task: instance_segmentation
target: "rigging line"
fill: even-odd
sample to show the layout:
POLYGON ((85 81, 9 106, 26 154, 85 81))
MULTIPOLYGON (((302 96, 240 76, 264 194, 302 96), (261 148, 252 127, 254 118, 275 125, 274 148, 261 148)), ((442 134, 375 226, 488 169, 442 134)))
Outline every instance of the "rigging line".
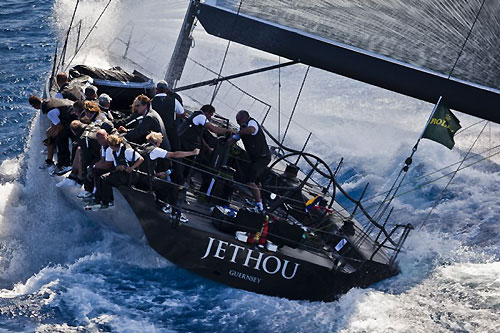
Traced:
MULTIPOLYGON (((409 173, 405 172, 398 185, 392 195, 392 196, 383 209, 380 213, 377 220, 377 217, 375 217, 375 220, 380 221, 383 217, 385 213, 396 196, 396 195, 400 188, 405 178, 408 174, 409 173)), ((373 231, 373 224, 370 229, 370 226, 367 228, 369 233, 372 229, 373 231)))
POLYGON ((452 176, 444 188, 442 189, 438 198, 435 202, 429 213, 427 215, 424 220, 421 224, 419 228, 420 231, 424 225, 427 221, 429 217, 432 213, 434 209, 437 205, 440 200, 441 200, 445 190, 446 190, 451 183, 458 172, 465 159, 471 151, 474 146, 485 129, 489 122, 487 122, 483 127, 477 138, 475 140, 469 149, 466 155, 460 164, 457 169, 452 175, 452 176))
POLYGON ((102 12, 100 14, 96 21, 78 48, 75 52, 73 56, 66 67, 64 71, 66 71, 69 67, 69 66, 75 58, 79 52, 82 48, 85 43, 90 36, 93 31, 96 27, 101 18, 104 14, 109 6, 111 4, 112 0, 109 0, 102 12))
MULTIPOLYGON (((415 187, 397 195, 395 198, 397 198, 418 190, 441 179, 445 178, 453 174, 473 166, 483 161, 491 158, 499 154, 500 154, 500 150, 496 152, 489 155, 471 163, 454 171, 447 173, 439 177, 421 184, 416 186, 415 187)), ((349 214, 349 212, 346 208, 342 207, 343 209, 336 211, 340 213, 345 212, 349 214)), ((365 208, 368 210, 376 206, 378 204, 373 204, 365 208)), ((360 214, 360 212, 357 212, 353 215, 356 216, 360 214)), ((453 164, 460 163, 458 162, 453 164)), ((500 146, 494 148, 500 147, 500 146)))
MULTIPOLYGON (((425 186, 444 178, 448 177, 450 175, 455 174, 478 163, 493 157, 499 154, 500 154, 500 151, 499 151, 492 154, 472 163, 467 165, 462 168, 459 168, 455 171, 446 174, 428 182, 422 184, 414 188, 402 193, 399 194, 395 197, 399 197, 407 194, 417 190, 424 187, 425 186)), ((338 212, 344 211, 348 213, 348 212, 344 207, 343 210, 342 210, 338 212)), ((406 208, 399 208, 401 209, 396 209, 398 210, 402 210, 406 208)), ((369 209, 373 206, 368 206, 367 209, 369 209)), ((359 215, 359 211, 358 213, 357 211, 355 215, 359 215)), ((325 226, 326 227, 329 225, 325 226)))
MULTIPOLYGON (((376 221, 380 221, 392 202, 401 186, 404 180, 408 173, 404 172, 403 176, 392 194, 391 198, 386 203, 382 202, 378 208, 377 213, 383 205, 384 206, 382 210, 378 215, 379 216, 375 216, 378 214, 373 214, 373 219, 376 221)), ((366 229, 367 233, 371 232, 375 227, 374 223, 370 223, 366 229)), ((397 180, 403 172, 405 169, 405 167, 403 167, 398 175, 398 176, 396 180, 393 185, 393 188, 397 181, 397 180)), ((390 191, 384 200, 385 201, 386 201, 388 196, 389 196, 390 191)), ((365 239, 361 237, 360 242, 364 240, 365 239)), ((359 245, 360 243, 356 244, 359 245)))
POLYGON ((475 123, 464 128, 459 130, 455 135, 455 137, 462 133, 468 129, 472 127, 485 121, 487 120, 484 119, 482 120, 481 120, 475 123))
POLYGON ((377 209, 375 215, 379 212, 382 207, 383 207, 384 203, 389 196, 393 188, 395 193, 393 193, 391 198, 386 204, 382 212, 378 217, 381 218, 394 198, 398 191, 405 177, 412 162, 412 158, 417 150, 420 141, 421 141, 423 134, 436 110, 436 109, 440 102, 442 97, 440 96, 438 101, 435 105, 432 112, 428 118, 425 126, 416 143, 413 147, 410 156, 405 160, 405 164, 400 171, 391 188, 387 194, 385 199, 381 202, 379 207, 377 209), (403 172, 405 173, 402 179, 399 184, 394 190, 395 185, 403 172))
POLYGON ((413 147, 410 156, 405 160, 405 164, 398 175, 385 199, 381 202, 379 208, 378 206, 377 213, 383 207, 384 203, 392 190, 397 182, 402 172, 405 173, 403 177, 398 185, 394 190, 394 192, 388 202, 386 202, 384 207, 382 211, 378 217, 380 219, 386 211, 389 206, 400 188, 402 183, 408 172, 409 168, 412 163, 412 158, 417 150, 419 143, 421 140, 425 131, 431 120, 431 119, 435 113, 438 106, 443 96, 440 96, 436 104, 434 105, 433 110, 428 119, 425 126, 416 143, 413 147))
MULTIPOLYGON (((462 161, 458 161, 456 162, 451 164, 427 174, 422 175, 414 179, 415 181, 432 175, 451 167, 460 163, 462 161)), ((371 197, 365 199, 361 202, 365 203, 381 196, 390 192, 390 190, 388 190, 380 193, 371 197)), ((478 155, 482 155, 489 152, 490 151, 500 147, 500 145, 496 145, 496 146, 490 148, 480 153, 478 153, 478 155)), ((500 152, 498 152, 485 158, 480 159, 479 161, 490 158, 490 157, 500 153, 500 152)), ((403 187, 407 186, 411 184, 409 181, 401 185, 403 187)), ((467 160, 472 159, 477 157, 477 155, 467 157, 467 160)), ((445 174, 447 175, 451 174, 450 172, 449 174, 445 174)))
POLYGON ((310 66, 308 66, 306 71, 300 88, 298 94, 293 108, 286 128, 282 139, 281 143, 282 145, 284 141, 286 136, 291 122, 295 111, 305 83, 307 77, 310 69, 310 66))
POLYGON ((447 177, 457 172, 457 171, 461 171, 474 165, 485 160, 497 155, 500 154, 500 150, 479 160, 471 163, 462 168, 459 168, 455 171, 450 172, 430 181, 424 183, 415 187, 414 188, 402 193, 397 195, 396 198, 417 190, 425 186, 447 177))
MULTIPOLYGON (((277 135, 278 137, 278 141, 281 142, 280 140, 281 124, 281 68, 282 67, 278 68, 278 122, 278 131, 277 135)), ((279 64, 281 64, 281 58, 279 55, 278 58, 279 64)))
MULTIPOLYGON (((248 96, 273 109, 276 110, 276 108, 244 90, 229 80, 225 82, 227 82, 237 89, 238 90, 242 92, 248 96)), ((194 59, 190 57, 187 58, 192 61, 196 64, 205 69, 213 74, 217 74, 217 72, 213 70, 194 59)), ((327 143, 315 135, 313 135, 314 138, 326 147, 330 147, 330 144, 327 143)), ((292 120, 294 124, 295 125, 308 132, 312 132, 307 128, 305 127, 301 124, 292 120)), ((283 114, 280 110, 280 115, 287 117, 287 116, 283 114)), ((357 169, 353 167, 354 166, 349 167, 355 170, 357 169)))
POLYGON ((483 1, 477 13, 472 25, 464 42, 457 57, 449 74, 447 79, 449 80, 457 64, 459 59, 462 54, 468 40, 470 36, 477 21, 481 11, 486 1, 487 0, 483 0, 483 1))
MULTIPOLYGON (((387 210, 389 206, 392 202, 400 188, 401 187, 404 180, 408 174, 408 172, 404 172, 403 176, 394 191, 391 198, 389 200, 385 205, 385 206, 380 213, 378 217, 379 221, 383 216, 387 210)), ((404 170, 404 166, 402 170, 403 172, 404 170)), ((376 220, 378 219, 376 218, 375 218, 376 220)))
MULTIPOLYGON (((271 108, 271 105, 249 93, 238 86, 229 80, 225 81, 227 82, 232 86, 244 94, 271 108)), ((206 66, 194 59, 190 57, 187 58, 192 61, 195 64, 205 69, 209 72, 213 74, 217 74, 217 72, 206 66)))
MULTIPOLYGON (((374 213, 373 216, 376 216, 382 207, 383 205, 387 200, 390 194, 393 190, 402 173, 403 173, 403 168, 401 168, 399 173, 392 185, 390 189, 386 192, 386 196, 377 209, 374 213)), ((365 200, 363 201, 367 201, 372 198, 368 198, 370 199, 365 200)), ((398 187, 399 189, 399 186, 398 187)))
MULTIPOLYGON (((426 186, 443 178, 445 178, 454 173, 455 172, 451 172, 432 180, 417 186, 405 192, 399 194, 395 197, 397 198, 420 189, 426 186)), ((456 170, 458 171, 456 172, 461 171, 489 158, 493 157, 499 154, 500 154, 500 151, 499 151, 472 163, 467 165, 462 168, 456 170)), ((349 214, 349 213, 346 208, 342 207, 342 210, 339 210, 338 213, 345 212, 349 214)), ((327 228, 327 227, 331 226, 331 224, 327 224, 327 225, 320 227, 323 228, 327 228)), ((371 205, 373 206, 368 206, 367 209, 369 209, 375 206, 376 205, 371 205)), ((360 212, 356 212, 355 216, 360 214, 360 212)), ((401 210, 405 208, 400 208, 402 209, 398 209, 396 210, 401 210)))
POLYGON ((489 137, 488 135, 489 143, 488 145, 491 149, 491 121, 488 126, 489 128, 489 137))
POLYGON ((77 0, 70 22, 68 30, 66 34, 64 45, 61 52, 61 57, 57 66, 57 70, 58 69, 62 66, 64 66, 64 61, 66 53, 69 36, 71 32, 72 27, 76 14, 77 10, 80 0, 77 0))
MULTIPOLYGON (((240 1, 235 19, 233 25, 229 40, 228 41, 224 55, 218 75, 218 80, 221 76, 222 72, 227 56, 228 52, 231 42, 230 37, 231 39, 233 35, 236 28, 243 0, 240 0, 240 1)), ((215 85, 213 94, 210 102, 210 106, 213 103, 222 83, 220 83, 215 85)))

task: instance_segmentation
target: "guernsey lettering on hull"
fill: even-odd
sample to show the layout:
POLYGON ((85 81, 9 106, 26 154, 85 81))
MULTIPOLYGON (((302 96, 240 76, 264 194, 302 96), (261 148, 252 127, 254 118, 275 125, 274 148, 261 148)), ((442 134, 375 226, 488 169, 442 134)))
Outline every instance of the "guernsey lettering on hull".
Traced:
MULTIPOLYGON (((279 272, 284 279, 290 280, 294 278, 300 265, 297 263, 293 263, 293 268, 289 260, 283 260, 275 256, 265 256, 262 252, 249 249, 235 244, 209 237, 209 241, 205 253, 201 258, 203 260, 210 256, 220 260, 227 260, 232 263, 242 265, 258 271, 263 271, 269 275, 273 275, 279 272), (237 257, 239 253, 241 257, 237 257)), ((241 275, 250 276, 234 271, 232 271, 241 275)), ((256 283, 260 283, 260 280, 256 283)))
POLYGON ((259 284, 262 279, 255 276, 250 275, 239 272, 234 270, 230 270, 229 273, 229 275, 235 277, 245 280, 253 282, 259 284))

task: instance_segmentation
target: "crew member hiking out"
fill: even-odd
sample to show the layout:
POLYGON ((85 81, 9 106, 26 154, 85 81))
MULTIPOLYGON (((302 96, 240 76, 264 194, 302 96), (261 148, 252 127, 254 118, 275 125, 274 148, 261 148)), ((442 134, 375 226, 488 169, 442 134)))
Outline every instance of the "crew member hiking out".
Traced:
POLYGON ((248 171, 245 176, 245 181, 254 196, 256 206, 259 211, 263 211, 263 207, 260 190, 257 184, 257 182, 271 160, 271 154, 263 131, 257 121, 251 117, 247 111, 242 110, 237 113, 236 118, 237 123, 240 125, 240 129, 238 133, 234 135, 232 139, 236 141, 241 138, 251 163, 248 171))
POLYGON ((123 138, 117 135, 109 135, 107 139, 109 146, 106 151, 106 162, 115 166, 114 171, 104 174, 97 179, 96 180, 96 188, 95 199, 84 208, 87 210, 91 210, 104 209, 114 205, 114 200, 112 186, 116 187, 122 185, 134 185, 138 179, 133 172, 138 169, 138 168, 144 160, 141 156, 130 147, 126 147, 123 142, 123 138))
POLYGON ((94 163, 86 167, 86 176, 84 180, 84 191, 80 192, 77 197, 84 200, 93 200, 96 189, 96 182, 100 176, 110 171, 113 166, 113 162, 106 162, 106 151, 108 147, 107 139, 109 135, 107 131, 101 128, 95 134, 96 141, 99 145, 99 159, 94 163))
POLYGON ((89 101, 97 101, 97 93, 98 89, 96 86, 90 85, 86 87, 84 91, 84 100, 89 101))
POLYGON ((83 102, 84 112, 80 119, 82 122, 87 124, 94 123, 99 126, 101 126, 105 123, 109 126, 113 127, 112 122, 108 120, 107 116, 102 111, 98 105, 98 103, 94 101, 89 101, 87 100, 83 102))
MULTIPOLYGON (((76 145, 71 174, 56 185, 58 187, 73 186, 85 184, 87 180, 87 168, 97 162, 101 156, 101 146, 98 141, 96 135, 100 128, 100 127, 92 123, 87 125, 78 120, 73 120, 70 125, 71 131, 75 137, 74 144, 76 145)), ((88 184, 85 188, 91 188, 88 184)))
POLYGON ((33 95, 29 97, 29 103, 36 109, 41 110, 42 113, 47 115, 52 124, 50 128, 47 131, 47 138, 44 142, 48 148, 48 155, 46 160, 44 166, 49 167, 53 165, 52 156, 53 158, 54 144, 57 146, 57 166, 53 173, 60 175, 65 173, 71 169, 71 158, 69 146, 70 129, 69 127, 72 117, 69 111, 74 102, 70 100, 64 99, 49 98, 42 101, 38 96, 33 95))
POLYGON ((71 86, 68 80, 68 76, 65 72, 61 72, 56 75, 56 81, 59 88, 57 92, 54 97, 61 99, 68 99, 74 101, 79 101, 83 100, 83 92, 79 86, 71 86))

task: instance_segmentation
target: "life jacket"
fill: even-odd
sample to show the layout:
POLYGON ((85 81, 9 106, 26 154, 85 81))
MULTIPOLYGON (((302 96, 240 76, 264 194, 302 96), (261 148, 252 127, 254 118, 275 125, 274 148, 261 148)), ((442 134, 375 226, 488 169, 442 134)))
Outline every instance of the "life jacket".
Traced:
POLYGON ((50 98, 43 101, 41 106, 41 110, 43 114, 47 114, 51 110, 56 108, 60 111, 59 118, 62 124, 69 124, 72 119, 69 110, 74 103, 73 101, 66 99, 62 99, 50 98))
POLYGON ((96 136, 97 132, 100 128, 100 127, 96 125, 91 123, 85 127, 80 137, 82 139, 85 141, 85 144, 87 148, 90 148, 90 144, 89 141, 92 140, 97 140, 96 136))
POLYGON ((175 97, 168 94, 165 96, 156 96, 152 99, 151 104, 153 109, 159 114, 163 121, 165 128, 171 129, 175 128, 175 123, 177 115, 175 109, 175 97))
POLYGON ((61 93, 64 99, 68 99, 74 101, 79 101, 84 99, 84 98, 81 87, 76 85, 72 85, 68 83, 63 84, 57 92, 61 93))
POLYGON ((201 136, 205 125, 195 125, 193 121, 194 117, 205 114, 200 110, 195 112, 185 121, 180 125, 178 129, 179 135, 183 149, 189 150, 195 148, 201 144, 201 136))
POLYGON ((254 160, 260 157, 270 156, 271 154, 266 140, 265 135, 260 125, 253 118, 249 118, 247 125, 250 120, 254 120, 258 126, 258 131, 256 135, 241 135, 241 139, 244 145, 246 151, 251 159, 254 160))
POLYGON ((150 155, 151 152, 157 147, 155 144, 151 143, 146 143, 139 146, 136 146, 134 149, 144 158, 144 162, 139 166, 139 170, 144 172, 151 176, 152 174, 153 176, 157 165, 157 160, 151 160, 150 155))
POLYGON ((114 151, 112 151, 112 153, 116 162, 116 166, 122 165, 127 166, 125 167, 131 166, 136 162, 134 161, 136 152, 134 150, 132 158, 132 161, 127 161, 125 154, 126 149, 130 148, 130 146, 126 144, 122 144, 119 155, 114 151))

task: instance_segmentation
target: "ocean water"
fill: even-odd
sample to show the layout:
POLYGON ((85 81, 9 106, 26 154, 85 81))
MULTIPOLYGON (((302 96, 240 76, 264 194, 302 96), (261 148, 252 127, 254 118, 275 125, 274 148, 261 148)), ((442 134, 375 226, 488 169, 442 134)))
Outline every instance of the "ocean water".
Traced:
MULTIPOLYGON (((411 234, 399 259, 401 274, 365 289, 353 289, 336 301, 329 303, 286 300, 234 289, 203 279, 175 266, 141 243, 74 209, 49 178, 38 170, 42 147, 30 144, 30 137, 37 135, 35 114, 26 101, 31 92, 40 94, 51 66, 55 45, 62 40, 76 1, 62 0, 30 1, 4 0, 0 5, 0 332, 163 332, 182 331, 236 332, 496 332, 500 317, 500 208, 500 178, 497 154, 458 173, 424 227, 418 228, 448 181, 448 176, 397 198, 394 203, 393 223, 411 223, 418 227, 411 234)), ((345 187, 359 195, 366 182, 371 182, 367 198, 378 195, 388 188, 411 149, 432 109, 432 105, 311 68, 286 143, 300 148, 309 131, 314 132, 307 149, 323 157, 334 167, 342 155, 346 160, 340 175, 345 187)), ((184 1, 146 1, 122 0, 111 5, 75 60, 105 66, 121 65, 128 69, 135 68, 157 79, 163 76, 186 6, 184 1), (123 41, 129 38, 133 47, 127 50, 123 41)), ((456 136, 457 146, 452 151, 429 141, 421 142, 403 192, 453 171, 469 149, 481 130, 483 122, 456 136)), ((213 77, 194 61, 218 71, 227 42, 210 37, 199 26, 194 32, 195 42, 181 84, 213 77)), ((271 72, 233 82, 274 107, 266 121, 269 129, 277 133, 278 72, 271 72)), ((260 120, 267 108, 230 85, 223 85, 214 103, 220 113, 232 118, 239 108, 246 108, 260 120)), ((226 74, 277 63, 277 57, 232 44, 223 70, 226 74)), ((281 132, 294 104, 306 67, 299 65, 281 70, 281 132)), ((498 151, 499 126, 489 123, 472 150, 472 157, 465 166, 498 151)), ((82 1, 75 22, 82 19, 83 33, 88 31, 108 1, 82 1)), ((213 86, 182 94, 190 105, 206 104, 211 97, 213 86)), ((465 129, 479 120, 456 112, 465 129)), ((76 41, 73 37, 68 44, 73 51, 76 41)))

